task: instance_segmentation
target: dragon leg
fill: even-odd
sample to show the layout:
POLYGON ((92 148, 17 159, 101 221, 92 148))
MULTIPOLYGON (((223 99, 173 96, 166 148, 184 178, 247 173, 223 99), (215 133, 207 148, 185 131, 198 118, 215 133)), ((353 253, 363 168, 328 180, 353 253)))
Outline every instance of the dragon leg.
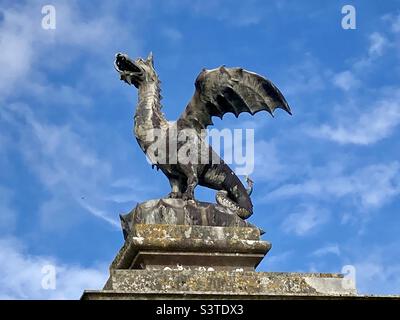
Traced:
POLYGON ((194 191, 196 187, 198 184, 199 180, 196 172, 192 165, 187 165, 189 166, 184 166, 183 170, 187 178, 187 187, 182 197, 183 200, 194 200, 194 191))
POLYGON ((167 197, 170 198, 182 198, 182 184, 181 180, 182 179, 169 177, 168 176, 171 187, 171 191, 168 195, 167 197))

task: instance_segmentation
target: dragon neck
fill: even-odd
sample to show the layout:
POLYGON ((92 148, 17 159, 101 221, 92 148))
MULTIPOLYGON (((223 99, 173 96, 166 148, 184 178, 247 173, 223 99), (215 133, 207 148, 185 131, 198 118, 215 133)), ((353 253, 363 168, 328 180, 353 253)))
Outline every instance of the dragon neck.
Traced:
POLYGON ((136 109, 134 120, 134 132, 137 139, 142 148, 147 149, 146 142, 146 137, 149 131, 158 128, 162 128, 167 122, 164 115, 161 111, 161 95, 160 82, 157 78, 155 81, 147 82, 140 85, 138 95, 138 103, 136 109))

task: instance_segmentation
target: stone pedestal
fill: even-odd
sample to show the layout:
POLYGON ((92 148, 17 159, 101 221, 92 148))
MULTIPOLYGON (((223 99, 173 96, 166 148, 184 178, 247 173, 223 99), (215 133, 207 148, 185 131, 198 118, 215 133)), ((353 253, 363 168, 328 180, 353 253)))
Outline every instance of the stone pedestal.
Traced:
POLYGON ((242 227, 222 227, 152 224, 135 224, 124 245, 111 265, 111 270, 132 269, 161 270, 239 270, 253 271, 271 247, 270 243, 260 240, 260 233, 258 229, 242 227))
POLYGON ((338 274, 314 274, 255 272, 256 267, 271 248, 271 244, 260 239, 260 229, 248 227, 228 227, 152 224, 133 224, 125 243, 110 266, 110 276, 103 290, 97 291, 85 291, 81 299, 209 299, 270 299, 298 297, 335 297, 354 295, 356 291, 354 286, 338 274))

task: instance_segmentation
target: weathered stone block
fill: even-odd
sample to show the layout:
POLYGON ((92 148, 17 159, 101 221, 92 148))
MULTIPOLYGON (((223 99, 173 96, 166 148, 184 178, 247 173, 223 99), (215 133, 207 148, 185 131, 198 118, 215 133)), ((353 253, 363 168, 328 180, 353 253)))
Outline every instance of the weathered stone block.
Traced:
POLYGON ((309 298, 351 296, 356 294, 356 288, 343 279, 342 275, 335 274, 301 273, 286 273, 230 271, 182 270, 162 270, 158 271, 136 270, 111 270, 110 278, 103 291, 88 291, 84 293, 83 299, 105 299, 115 297, 129 299, 163 299, 167 298, 180 299, 185 298, 202 299, 206 298, 219 299, 277 299, 295 297, 305 297, 309 298))
POLYGON ((338 274, 318 274, 255 272, 255 268, 271 248, 271 244, 260 239, 260 229, 249 227, 231 227, 155 224, 133 224, 125 243, 110 266, 110 276, 103 291, 86 291, 81 299, 181 299, 185 298, 202 299, 268 299, 296 297, 330 297, 347 296, 356 294, 355 286, 338 274))
POLYGON ((111 265, 110 269, 144 269, 159 270, 164 268, 175 269, 182 267, 190 268, 209 267, 216 269, 231 270, 240 268, 253 271, 271 247, 270 243, 260 240, 260 233, 258 229, 242 227, 219 227, 155 224, 134 224, 125 243, 111 265))

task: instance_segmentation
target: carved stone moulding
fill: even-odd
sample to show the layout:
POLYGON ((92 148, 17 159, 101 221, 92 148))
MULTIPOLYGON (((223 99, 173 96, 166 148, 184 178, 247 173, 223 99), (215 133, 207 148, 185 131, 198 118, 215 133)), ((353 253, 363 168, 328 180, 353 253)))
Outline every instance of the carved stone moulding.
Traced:
POLYGON ((158 270, 239 270, 254 271, 256 267, 271 248, 271 244, 266 241, 260 240, 260 233, 258 229, 246 227, 218 227, 202 226, 155 224, 134 224, 130 233, 127 237, 124 245, 111 265, 110 269, 135 269, 158 270))

